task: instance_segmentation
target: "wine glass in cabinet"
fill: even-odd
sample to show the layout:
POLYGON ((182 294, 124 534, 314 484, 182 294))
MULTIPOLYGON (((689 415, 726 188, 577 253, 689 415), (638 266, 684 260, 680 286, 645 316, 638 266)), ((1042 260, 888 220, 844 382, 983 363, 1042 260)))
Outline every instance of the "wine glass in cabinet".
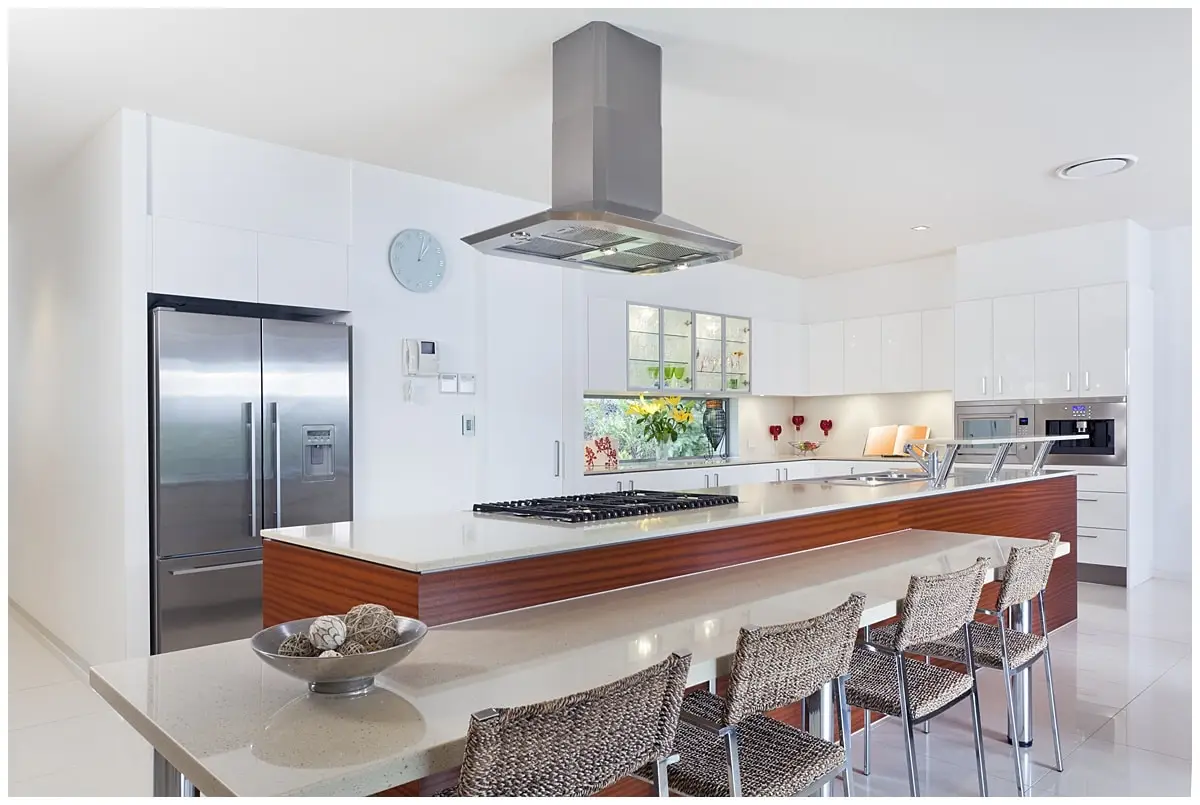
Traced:
POLYGON ((663 329, 663 360, 662 375, 664 388, 683 390, 691 390, 693 386, 692 355, 693 351, 693 315, 690 311, 666 308, 662 310, 663 329))

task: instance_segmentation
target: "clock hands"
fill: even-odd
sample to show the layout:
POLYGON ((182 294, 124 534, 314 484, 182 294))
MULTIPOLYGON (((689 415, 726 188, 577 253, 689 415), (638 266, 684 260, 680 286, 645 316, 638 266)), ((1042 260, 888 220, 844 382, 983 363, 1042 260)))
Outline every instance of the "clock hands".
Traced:
POLYGON ((428 249, 428 244, 424 235, 419 235, 421 247, 418 256, 417 261, 420 262, 428 249))

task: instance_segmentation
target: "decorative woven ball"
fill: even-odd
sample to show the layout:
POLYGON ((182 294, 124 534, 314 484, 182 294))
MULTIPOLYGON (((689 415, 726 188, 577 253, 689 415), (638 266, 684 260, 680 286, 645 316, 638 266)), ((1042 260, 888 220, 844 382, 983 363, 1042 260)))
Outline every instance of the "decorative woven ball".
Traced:
POLYGON ((372 652, 394 647, 399 641, 399 636, 394 626, 386 626, 372 629, 359 631, 354 634, 354 640, 359 643, 367 650, 372 652))
POLYGON ((353 607, 344 618, 349 635, 357 632, 387 626, 395 626, 395 617, 392 611, 383 605, 367 603, 353 607))
POLYGON ((317 655, 318 651, 312 643, 307 635, 300 634, 296 634, 288 637, 282 642, 277 652, 278 656, 303 657, 312 657, 317 655))
POLYGON ((321 650, 330 650, 338 648, 345 640, 347 634, 346 625, 338 616, 326 615, 314 620, 309 629, 309 637, 315 647, 321 650))
POLYGON ((348 638, 339 648, 339 650, 343 656, 348 656, 368 653, 368 650, 363 645, 352 638, 348 638))
POLYGON ((319 658, 336 658, 344 656, 339 652, 335 650, 325 650, 320 653, 319 658))

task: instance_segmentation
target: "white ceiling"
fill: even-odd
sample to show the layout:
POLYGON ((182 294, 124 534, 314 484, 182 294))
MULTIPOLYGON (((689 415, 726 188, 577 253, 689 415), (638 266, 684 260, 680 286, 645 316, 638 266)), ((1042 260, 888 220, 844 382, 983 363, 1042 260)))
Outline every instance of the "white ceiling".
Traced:
POLYGON ((65 157, 119 107, 548 202, 550 158, 550 44, 595 17, 620 25, 663 46, 665 212, 745 243, 743 264, 789 274, 816 275, 933 254, 967 243, 1127 216, 1155 229, 1190 222, 1190 11, 1090 10, 784 11, 564 10, 510 11, 10 10, 10 180, 18 193, 65 157), (1054 180, 1052 170, 1063 162, 1111 153, 1136 153, 1142 160, 1132 172, 1084 182, 1054 180))

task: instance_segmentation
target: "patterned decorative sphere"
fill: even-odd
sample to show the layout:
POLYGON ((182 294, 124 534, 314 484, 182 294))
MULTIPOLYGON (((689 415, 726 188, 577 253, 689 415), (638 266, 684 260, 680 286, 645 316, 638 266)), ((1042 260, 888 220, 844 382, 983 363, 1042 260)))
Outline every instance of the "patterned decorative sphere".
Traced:
POLYGON ((277 652, 279 656, 302 657, 313 657, 317 655, 318 651, 307 635, 300 634, 296 634, 288 637, 282 642, 277 652))
POLYGON ((394 626, 395 620, 394 612, 380 604, 365 603, 352 608, 344 618, 349 635, 361 631, 388 626, 394 626))
POLYGON ((352 637, 350 637, 340 646, 339 650, 343 656, 348 656, 368 653, 368 649, 352 637))
POLYGON ((319 650, 330 650, 338 648, 345 640, 347 635, 346 625, 339 617, 331 615, 325 615, 314 620, 309 629, 309 637, 313 645, 319 650))
POLYGON ((369 651, 378 651, 393 647, 399 643, 399 636, 394 626, 386 626, 372 629, 359 631, 354 634, 354 639, 369 651))
POLYGON ((319 658, 336 658, 344 656, 339 652, 335 650, 325 650, 320 653, 319 658))

